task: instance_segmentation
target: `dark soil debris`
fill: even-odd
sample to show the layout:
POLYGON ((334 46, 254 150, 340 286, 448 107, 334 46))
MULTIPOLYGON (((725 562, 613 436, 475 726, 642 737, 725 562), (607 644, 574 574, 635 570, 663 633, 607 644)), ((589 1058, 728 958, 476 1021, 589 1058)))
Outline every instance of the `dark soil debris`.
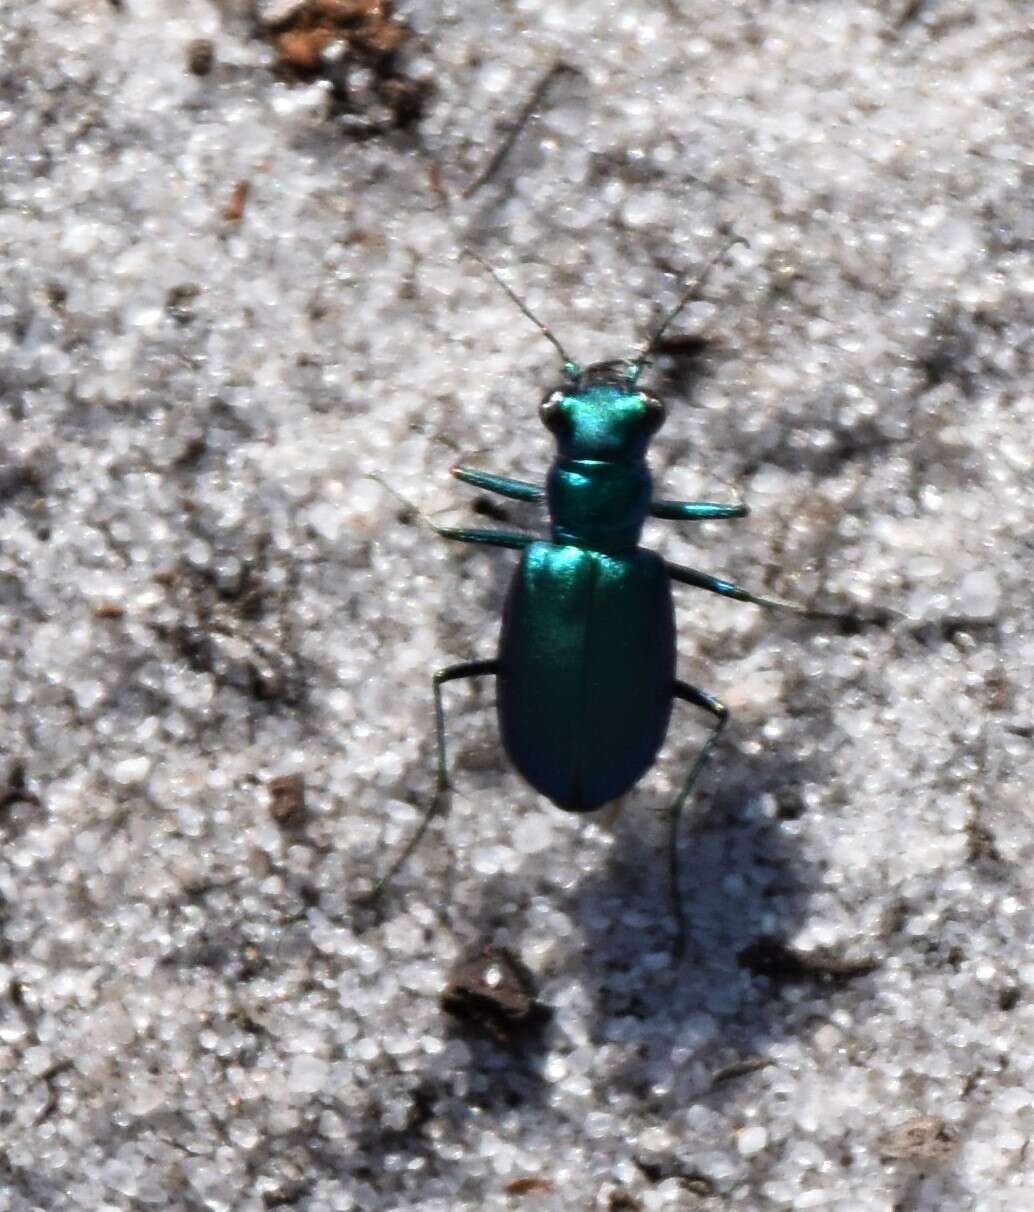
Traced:
POLYGON ((511 1044, 539 1031, 551 1015, 549 1008, 536 1000, 533 976, 521 960, 505 949, 492 946, 480 946, 458 961, 451 971, 440 1002, 444 1010, 466 1024, 486 1032, 499 1042, 511 1044))
POLYGON ((1002 856, 996 844, 994 833, 974 816, 967 824, 966 828, 967 844, 967 858, 972 863, 985 863, 989 865, 1002 864, 1002 856))
POLYGON ((643 1204, 624 1189, 619 1188, 612 1191, 609 1195, 606 1206, 606 1212, 642 1212, 643 1204))
POLYGON ((179 326, 185 326, 191 323, 195 318, 194 306, 201 292, 201 287, 193 283, 183 283, 172 287, 167 291, 165 302, 166 312, 179 326))
POLYGON ((282 15, 266 19, 261 24, 276 53, 278 69, 290 78, 307 81, 320 78, 330 81, 337 110, 355 132, 371 134, 412 125, 421 117, 429 89, 428 81, 411 76, 406 60, 415 36, 410 26, 396 14, 391 0, 303 0, 282 15))
POLYGON ((207 76, 212 70, 215 62, 215 47, 211 40, 203 38, 197 38, 190 41, 186 47, 186 60, 187 70, 192 74, 199 77, 207 76))
POLYGON ((634 1156, 632 1160, 650 1182, 655 1184, 674 1179, 686 1190, 697 1197, 703 1199, 709 1198, 715 1194, 716 1188, 714 1181, 704 1174, 694 1169, 684 1170, 675 1160, 661 1161, 653 1161, 634 1156))
POLYGON ((816 980, 831 984, 840 983, 869 974, 879 967, 878 961, 870 958, 849 959, 819 951, 811 952, 800 951, 771 936, 761 936, 738 953, 737 959, 739 966, 776 983, 791 984, 816 980))
POLYGON ((0 814, 17 804, 24 804, 40 808, 42 804, 41 798, 29 789, 26 767, 21 761, 15 761, 8 770, 4 784, 0 785, 0 814))
POLYGON ((1008 1012, 1014 1009, 1019 1003, 1021 999, 1021 990, 1017 987, 1013 986, 1009 986, 999 991, 998 998, 998 1008, 1004 1012, 1008 1012))
POLYGON ((295 828, 303 822, 305 815, 305 788, 304 777, 300 774, 286 774, 270 779, 268 785, 270 813, 274 821, 282 828, 295 828))

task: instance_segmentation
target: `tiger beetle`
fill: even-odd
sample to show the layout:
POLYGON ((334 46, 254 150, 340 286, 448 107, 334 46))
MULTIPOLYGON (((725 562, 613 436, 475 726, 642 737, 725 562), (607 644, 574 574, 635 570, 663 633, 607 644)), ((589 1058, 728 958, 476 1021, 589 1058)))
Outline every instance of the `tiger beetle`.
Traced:
POLYGON ((498 655, 492 659, 461 662, 436 671, 433 682, 437 743, 437 790, 421 824, 373 891, 375 898, 404 863, 436 814, 445 810, 449 791, 442 685, 487 675, 496 677, 498 718, 503 745, 513 765, 531 786, 566 812, 589 813, 620 798, 651 768, 667 733, 675 699, 706 711, 714 725, 669 809, 668 865, 677 957, 685 940, 677 840, 680 816, 702 769, 727 723, 729 711, 714 695, 676 678, 676 639, 672 581, 756 605, 801 611, 799 607, 754 594, 731 582, 667 560, 638 544, 647 518, 694 522, 747 517, 747 505, 655 499, 645 452, 666 417, 664 403, 637 384, 669 325, 699 292, 713 268, 739 238, 716 254, 633 358, 581 366, 569 357, 557 337, 477 254, 470 253, 556 349, 562 361, 562 382, 545 395, 538 414, 556 440, 556 454, 544 486, 463 466, 451 469, 457 480, 510 499, 547 505, 551 534, 548 542, 524 532, 431 526, 443 538, 522 551, 504 606, 498 655))

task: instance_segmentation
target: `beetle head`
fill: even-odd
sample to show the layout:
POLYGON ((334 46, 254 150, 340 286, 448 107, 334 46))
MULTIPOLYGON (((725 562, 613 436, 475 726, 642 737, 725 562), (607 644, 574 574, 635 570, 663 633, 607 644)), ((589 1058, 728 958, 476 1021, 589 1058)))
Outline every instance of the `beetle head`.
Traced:
POLYGON ((663 402, 636 386, 640 365, 636 361, 599 362, 581 370, 569 362, 565 367, 566 380, 544 396, 539 412, 544 425, 555 435, 560 457, 611 462, 630 462, 642 459, 650 440, 665 419, 663 402))

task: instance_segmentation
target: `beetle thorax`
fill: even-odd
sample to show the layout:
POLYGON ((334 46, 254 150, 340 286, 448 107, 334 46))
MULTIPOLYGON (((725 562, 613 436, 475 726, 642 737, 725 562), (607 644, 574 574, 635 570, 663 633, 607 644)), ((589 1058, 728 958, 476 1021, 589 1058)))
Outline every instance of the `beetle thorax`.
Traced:
POLYGON ((651 477, 645 460, 618 463, 613 461, 558 458, 551 467, 546 484, 553 542, 615 553, 630 552, 637 547, 649 507, 652 489, 651 477))

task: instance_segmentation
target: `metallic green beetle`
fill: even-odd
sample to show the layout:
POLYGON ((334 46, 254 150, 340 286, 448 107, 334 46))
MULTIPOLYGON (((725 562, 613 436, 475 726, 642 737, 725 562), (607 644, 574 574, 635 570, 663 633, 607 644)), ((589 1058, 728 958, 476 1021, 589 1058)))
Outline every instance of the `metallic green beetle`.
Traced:
POLYGON ((433 526, 447 539, 517 549, 523 552, 504 607, 499 653, 494 659, 461 663, 439 670, 433 678, 438 746, 437 793, 426 818, 378 887, 387 882, 416 845, 434 814, 443 808, 449 790, 441 686, 447 682, 487 675, 496 676, 498 714, 503 745, 514 766, 531 785, 563 810, 588 813, 622 796, 652 765, 666 735, 675 698, 708 711, 715 725, 669 810, 669 864, 677 953, 681 952, 685 931, 680 899, 677 830, 682 807, 729 717, 726 707, 711 694, 677 679, 672 581, 759 605, 796 609, 695 569, 675 565, 638 545, 647 517, 690 522, 747 516, 746 505, 655 499, 645 453, 666 415, 662 402, 637 386, 640 375, 666 328, 697 292, 726 248, 713 259, 634 359, 580 367, 569 358, 555 336, 476 254, 472 254, 561 354, 564 382, 544 396, 539 415, 556 440, 556 456, 543 486, 465 467, 452 468, 457 479, 506 498, 547 504, 551 534, 549 542, 527 533, 433 526))

